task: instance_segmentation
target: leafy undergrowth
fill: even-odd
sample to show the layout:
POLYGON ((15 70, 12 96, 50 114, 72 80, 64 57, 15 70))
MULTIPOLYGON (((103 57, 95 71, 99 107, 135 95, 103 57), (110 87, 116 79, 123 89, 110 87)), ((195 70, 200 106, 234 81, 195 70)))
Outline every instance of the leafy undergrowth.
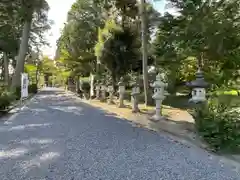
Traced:
POLYGON ((1 91, 0 92, 0 110, 3 111, 7 109, 9 109, 7 108, 11 105, 12 101, 16 100, 15 99, 15 96, 13 95, 14 94, 7 91, 3 90, 1 91))
POLYGON ((206 104, 202 104, 196 107, 193 115, 195 119, 196 128, 199 134, 209 145, 213 150, 218 152, 225 153, 233 153, 240 154, 240 118, 239 109, 231 107, 228 103, 224 103, 217 101, 210 101, 206 104))
MULTIPOLYGON (((0 111, 5 112, 3 111, 7 111, 14 101, 19 100, 21 96, 21 88, 16 86, 15 91, 11 92, 6 89, 8 88, 2 87, 0 89, 0 111)), ((28 86, 28 88, 29 94, 36 94, 38 91, 37 85, 36 84, 32 84, 28 86)))

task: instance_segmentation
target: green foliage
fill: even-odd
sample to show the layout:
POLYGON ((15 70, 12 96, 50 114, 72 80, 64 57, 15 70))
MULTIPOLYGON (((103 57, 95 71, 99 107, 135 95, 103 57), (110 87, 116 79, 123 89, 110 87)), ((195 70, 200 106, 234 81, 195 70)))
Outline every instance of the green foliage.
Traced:
POLYGON ((20 19, 16 19, 16 11, 14 14, 13 11, 17 8, 15 3, 10 3, 7 1, 3 1, 1 2, 0 3, 0 37, 1 41, 0 46, 0 51, 4 51, 9 53, 16 54, 18 50, 19 43, 19 39, 21 35, 21 32, 19 26, 20 28, 21 24, 18 20, 20 19))
MULTIPOLYGON (((141 71, 142 65, 140 55, 140 48, 141 44, 140 39, 140 25, 138 7, 138 2, 135 0, 120 0, 102 1, 96 0, 92 1, 84 0, 76 0, 68 14, 67 22, 64 27, 60 38, 58 42, 57 59, 67 71, 71 71, 71 76, 79 76, 84 77, 89 76, 90 73, 99 74, 107 73, 112 75, 115 82, 120 76, 121 76, 132 70, 135 71, 141 71), (101 61, 101 65, 97 67, 97 62, 101 61), (116 75, 113 73, 116 69, 116 75)), ((159 15, 148 2, 147 5, 148 20, 147 24, 151 31, 156 24, 157 18, 159 15)), ((150 31, 148 35, 150 36, 150 31)))
POLYGON ((34 0, 30 1, 26 0, 17 0, 10 3, 6 0, 0 1, 0 38, 2 42, 0 45, 0 49, 10 53, 14 57, 17 53, 19 48, 20 40, 22 33, 23 25, 26 20, 29 21, 31 18, 32 22, 32 28, 31 28, 29 49, 38 44, 46 44, 43 35, 44 31, 49 30, 51 22, 48 19, 47 15, 49 8, 48 3, 44 0, 34 0))
POLYGON ((115 7, 120 10, 120 14, 121 12, 122 16, 125 16, 131 18, 135 18, 138 14, 138 5, 136 0, 115 0, 115 7))
MULTIPOLYGON (((55 63, 54 60, 51 59, 45 56, 40 62, 39 65, 40 63, 39 68, 40 72, 44 74, 57 74, 57 69, 54 63, 55 63)), ((33 66, 32 68, 34 68, 33 66)))
POLYGON ((88 93, 90 92, 90 83, 85 81, 81 83, 81 87, 80 87, 83 92, 88 93))
MULTIPOLYGON (((15 99, 18 100, 20 100, 21 96, 21 86, 17 86, 19 87, 16 87, 13 93, 11 94, 13 94, 15 99)), ((36 84, 30 84, 28 87, 28 93, 33 93, 34 94, 38 92, 38 88, 36 84)))
POLYGON ((196 122, 196 127, 199 133, 208 144, 216 151, 229 152, 229 151, 234 152, 240 152, 240 122, 239 109, 231 108, 228 102, 221 102, 213 100, 208 104, 201 105, 195 109, 194 117, 196 122))
POLYGON ((89 76, 89 72, 95 72, 96 59, 94 53, 94 48, 97 41, 97 33, 98 29, 102 24, 102 15, 103 3, 104 2, 100 1, 76 0, 68 14, 67 22, 63 30, 60 38, 58 42, 58 55, 57 60, 62 66, 67 71, 71 71, 71 76, 89 76))
POLYGON ((17 86, 17 88, 16 86, 13 93, 16 99, 16 100, 20 100, 21 96, 21 86, 17 86))
POLYGON ((140 54, 139 50, 140 48, 140 44, 137 40, 136 34, 133 29, 126 27, 122 28, 121 26, 117 25, 114 20, 110 20, 106 22, 105 27, 101 30, 99 30, 99 41, 96 45, 95 51, 97 56, 101 63, 108 71, 112 78, 115 82, 122 76, 126 75, 131 70, 137 70, 141 63, 140 58, 140 54))
MULTIPOLYGON (((5 52, 8 61, 7 63, 17 70, 14 71, 15 74, 12 79, 12 87, 19 85, 20 81, 20 75, 24 70, 23 68, 26 60, 30 57, 33 51, 39 53, 39 49, 43 49, 40 47, 48 44, 45 38, 45 32, 50 29, 51 22, 48 18, 48 13, 49 7, 47 1, 43 0, 30 0, 32 1, 24 0, 17 0, 13 1, 3 0, 0 3, 0 53, 5 52), (15 57, 19 58, 18 59, 18 63, 16 62, 15 57), (23 53, 20 49, 24 50, 23 53), (21 42, 27 42, 25 43, 19 43, 21 42), (16 69, 16 63, 18 67, 16 69)), ((36 78, 33 78, 30 80, 36 80, 36 78)), ((32 74, 29 76, 31 79, 32 74)), ((31 63, 35 65, 37 63, 31 63)))
POLYGON ((37 84, 30 84, 28 87, 28 93, 31 93, 36 94, 38 92, 38 88, 37 84))
POLYGON ((9 92, 5 91, 0 91, 0 108, 1 112, 2 110, 6 110, 11 104, 13 100, 14 102, 14 98, 15 99, 13 94, 9 92))
POLYGON ((177 77, 175 81, 187 81, 192 78, 193 71, 196 67, 197 63, 201 66, 206 73, 205 75, 207 80, 212 84, 214 88, 225 86, 233 86, 229 83, 234 82, 239 76, 240 61, 239 60, 240 35, 237 29, 240 28, 239 19, 240 13, 240 2, 236 0, 230 1, 218 0, 209 1, 201 0, 197 1, 189 0, 182 0, 178 1, 174 0, 168 0, 172 7, 177 11, 177 15, 166 13, 160 18, 160 22, 152 48, 152 51, 157 61, 158 65, 166 69, 172 77, 172 78, 177 77), (196 59, 189 64, 186 60, 189 57, 193 57, 196 59))
POLYGON ((25 71, 28 75, 29 81, 32 82, 37 83, 35 82, 36 80, 36 76, 37 66, 33 64, 25 64, 25 71))

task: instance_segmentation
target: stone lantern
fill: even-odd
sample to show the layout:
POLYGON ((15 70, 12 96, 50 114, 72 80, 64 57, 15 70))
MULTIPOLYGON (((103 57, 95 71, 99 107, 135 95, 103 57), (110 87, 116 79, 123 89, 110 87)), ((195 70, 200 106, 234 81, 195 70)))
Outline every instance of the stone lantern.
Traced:
POLYGON ((118 89, 119 97, 119 108, 121 108, 126 107, 124 105, 124 101, 125 87, 124 81, 123 77, 121 77, 119 83, 118 82, 119 90, 118 89))
POLYGON ((104 82, 102 82, 100 87, 101 95, 101 100, 103 103, 106 99, 106 92, 107 88, 104 82))
POLYGON ((97 81, 96 86, 95 90, 96 88, 96 99, 99 100, 100 98, 100 89, 101 87, 98 80, 97 81))
POLYGON ((107 90, 109 94, 109 97, 108 104, 114 104, 113 98, 114 88, 112 84, 109 84, 107 90))
POLYGON ((164 118, 161 113, 161 110, 162 102, 165 98, 167 93, 166 94, 165 88, 167 87, 167 83, 165 83, 163 82, 161 77, 163 76, 159 73, 156 77, 156 81, 151 85, 154 89, 154 93, 152 97, 155 101, 156 105, 156 110, 155 115, 150 118, 156 121, 158 121, 164 119, 164 118))
POLYGON ((132 91, 131 95, 132 99, 132 112, 135 113, 140 112, 139 108, 138 107, 138 97, 140 93, 140 87, 139 80, 138 77, 132 85, 132 91))
POLYGON ((189 83, 187 83, 187 86, 192 88, 192 96, 190 100, 188 101, 190 102, 199 103, 197 102, 202 102, 206 101, 206 88, 207 88, 209 84, 204 80, 203 74, 201 70, 198 70, 197 74, 196 72, 196 80, 192 81, 189 83))

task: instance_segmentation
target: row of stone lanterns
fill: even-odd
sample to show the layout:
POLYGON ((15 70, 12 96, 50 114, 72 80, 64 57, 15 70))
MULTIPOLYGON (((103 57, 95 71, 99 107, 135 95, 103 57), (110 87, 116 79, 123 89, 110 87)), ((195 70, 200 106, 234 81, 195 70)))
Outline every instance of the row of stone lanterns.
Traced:
MULTIPOLYGON (((165 99, 166 95, 165 87, 166 89, 167 85, 168 84, 163 82, 161 74, 156 75, 156 81, 151 85, 154 89, 154 93, 152 97, 155 100, 156 104, 156 112, 154 116, 151 118, 154 120, 158 120, 163 119, 161 112, 162 101, 165 99)), ((106 92, 110 93, 109 94, 109 97, 108 104, 114 104, 113 99, 114 90, 113 85, 110 84, 106 87, 103 83, 99 84, 99 82, 97 82, 95 90, 96 90, 96 99, 101 100, 102 102, 106 101, 106 92)), ((132 112, 136 113, 140 111, 138 105, 138 97, 140 93, 140 85, 139 80, 137 77, 135 81, 132 85, 131 99, 132 107, 132 112)), ((120 78, 118 85, 119 103, 118 107, 121 108, 125 107, 124 103, 125 87, 124 79, 120 78)))
MULTIPOLYGON (((154 93, 152 97, 155 101, 155 115, 150 118, 156 121, 164 119, 161 112, 162 104, 163 100, 165 99, 168 94, 165 88, 169 85, 163 81, 163 74, 158 73, 160 74, 157 74, 156 79, 152 85, 150 86, 154 88, 154 93)), ((203 75, 201 71, 199 70, 196 75, 196 80, 192 81, 186 85, 192 88, 192 96, 190 100, 190 101, 195 103, 202 102, 206 100, 206 93, 205 89, 208 85, 208 83, 204 81, 203 75)), ((113 99, 114 89, 112 84, 108 84, 108 86, 106 86, 102 83, 97 82, 96 87, 96 99, 103 101, 106 101, 106 92, 110 93, 109 94, 109 98, 108 103, 110 104, 114 104, 113 99)), ((132 85, 131 99, 132 103, 132 112, 136 113, 140 111, 138 105, 138 97, 140 93, 140 85, 138 77, 132 85)), ((121 78, 118 84, 119 102, 119 106, 117 107, 121 108, 125 107, 124 102, 125 88, 125 84, 123 78, 121 78)))

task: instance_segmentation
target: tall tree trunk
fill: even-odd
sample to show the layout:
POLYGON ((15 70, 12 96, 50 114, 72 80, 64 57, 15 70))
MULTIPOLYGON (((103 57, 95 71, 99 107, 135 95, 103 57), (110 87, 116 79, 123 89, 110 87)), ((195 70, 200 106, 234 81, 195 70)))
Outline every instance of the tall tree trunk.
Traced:
POLYGON ((111 74, 113 89, 114 87, 114 92, 116 92, 117 88, 117 79, 116 74, 117 73, 113 72, 111 74))
POLYGON ((39 77, 39 73, 40 65, 39 52, 39 47, 37 47, 37 57, 36 61, 37 59, 36 63, 36 67, 35 78, 36 84, 38 87, 39 77))
MULTIPOLYGON (((0 68, 3 69, 4 69, 4 61, 2 57, 0 60, 0 68)), ((0 80, 3 79, 4 79, 4 72, 2 70, 0 73, 0 80)))
POLYGON ((122 29, 123 28, 125 27, 126 15, 123 13, 126 13, 126 6, 124 4, 123 8, 122 19, 122 23, 121 21, 122 25, 122 29))
POLYGON ((142 56, 143 72, 143 76, 144 90, 145 104, 147 107, 148 103, 148 80, 147 63, 147 35, 146 12, 146 4, 145 0, 141 0, 140 8, 141 18, 141 23, 142 41, 142 56))
POLYGON ((14 75, 13 74, 12 84, 11 88, 13 89, 21 85, 21 73, 25 72, 24 71, 24 67, 25 59, 28 48, 28 44, 30 33, 31 24, 31 20, 29 21, 25 21, 24 27, 23 28, 21 42, 19 51, 16 62, 16 67, 14 75))
POLYGON ((94 89, 94 81, 95 77, 91 72, 90 74, 90 98, 94 97, 95 96, 94 89))
POLYGON ((38 87, 39 78, 38 74, 39 76, 39 69, 40 63, 38 61, 36 70, 35 74, 36 72, 35 76, 36 80, 35 78, 36 84, 38 87))
POLYGON ((75 90, 76 88, 76 93, 80 92, 79 91, 80 85, 79 81, 80 77, 79 75, 75 77, 77 78, 75 79, 76 81, 75 86, 76 84, 75 90))
POLYGON ((9 66, 8 68, 9 64, 9 61, 8 56, 6 52, 3 52, 4 64, 4 81, 6 86, 8 87, 9 83, 9 66))
POLYGON ((100 61, 98 56, 97 58, 96 69, 96 73, 98 77, 100 73, 100 61))
POLYGON ((202 71, 203 69, 203 52, 201 52, 199 56, 197 58, 197 62, 198 70, 202 71))
POLYGON ((109 15, 108 16, 109 11, 108 13, 109 9, 109 4, 108 0, 104 0, 104 8, 103 17, 106 21, 108 19, 109 15))

